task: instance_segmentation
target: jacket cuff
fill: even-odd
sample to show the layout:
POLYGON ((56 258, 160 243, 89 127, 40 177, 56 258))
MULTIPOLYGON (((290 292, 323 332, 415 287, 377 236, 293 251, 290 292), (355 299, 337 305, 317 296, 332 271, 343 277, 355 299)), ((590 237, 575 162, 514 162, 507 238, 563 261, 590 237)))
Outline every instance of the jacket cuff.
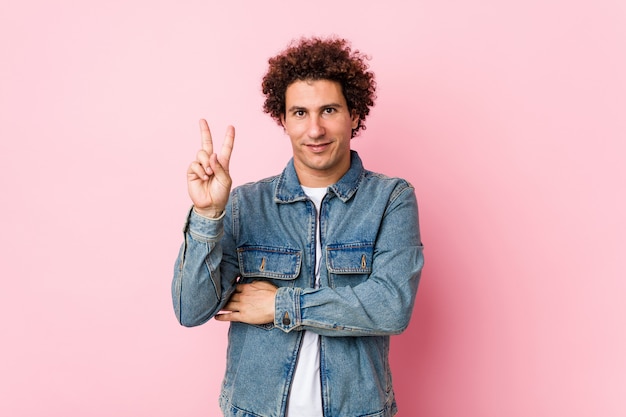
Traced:
POLYGON ((301 288, 279 287, 275 297, 275 304, 274 325, 285 332, 290 332, 301 325, 300 302, 301 288))
POLYGON ((214 242, 220 240, 224 233, 223 220, 225 212, 219 217, 215 219, 208 218, 200 215, 193 210, 193 207, 190 208, 183 230, 183 232, 190 234, 194 240, 205 242, 214 242))

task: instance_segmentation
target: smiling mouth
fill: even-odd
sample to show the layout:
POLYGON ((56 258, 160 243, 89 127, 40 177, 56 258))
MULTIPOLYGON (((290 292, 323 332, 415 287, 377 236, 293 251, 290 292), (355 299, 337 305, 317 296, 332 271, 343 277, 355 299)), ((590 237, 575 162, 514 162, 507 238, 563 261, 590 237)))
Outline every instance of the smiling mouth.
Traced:
POLYGON ((317 153, 325 150, 329 147, 331 143, 329 142, 325 143, 315 144, 307 144, 306 147, 312 151, 317 153))

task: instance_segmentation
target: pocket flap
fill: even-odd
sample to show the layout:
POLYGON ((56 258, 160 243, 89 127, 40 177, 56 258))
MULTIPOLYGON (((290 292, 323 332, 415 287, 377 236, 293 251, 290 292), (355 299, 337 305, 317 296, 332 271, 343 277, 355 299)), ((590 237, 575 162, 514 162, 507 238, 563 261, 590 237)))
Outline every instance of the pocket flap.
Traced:
POLYGON ((297 250, 293 250, 284 248, 278 248, 255 246, 239 247, 237 251, 240 270, 243 277, 260 277, 284 280, 291 280, 296 279, 300 272, 301 264, 301 252, 297 250))
POLYGON ((372 268, 373 248, 373 244, 368 244, 359 243, 355 244, 345 244, 329 245, 327 248, 327 263, 329 272, 337 274, 348 274, 352 273, 359 274, 367 274, 371 273, 372 268))

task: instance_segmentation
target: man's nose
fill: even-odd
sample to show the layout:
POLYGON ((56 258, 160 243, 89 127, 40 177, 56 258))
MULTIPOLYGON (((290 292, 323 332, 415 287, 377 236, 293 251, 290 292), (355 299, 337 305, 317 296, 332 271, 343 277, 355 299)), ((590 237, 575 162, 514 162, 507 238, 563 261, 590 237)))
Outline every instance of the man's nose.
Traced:
POLYGON ((323 137, 325 133, 325 129, 323 121, 321 117, 317 116, 312 116, 310 120, 308 132, 309 137, 314 139, 323 137))

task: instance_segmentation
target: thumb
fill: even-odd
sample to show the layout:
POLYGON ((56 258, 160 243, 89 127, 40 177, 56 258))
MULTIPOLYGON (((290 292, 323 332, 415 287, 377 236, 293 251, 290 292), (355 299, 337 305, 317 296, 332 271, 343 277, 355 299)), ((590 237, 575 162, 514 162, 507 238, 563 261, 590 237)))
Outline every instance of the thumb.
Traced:
POLYGON ((222 184, 230 188, 231 183, 231 179, 229 173, 220 163, 218 159, 217 154, 210 155, 209 164, 214 174, 216 179, 222 184))

